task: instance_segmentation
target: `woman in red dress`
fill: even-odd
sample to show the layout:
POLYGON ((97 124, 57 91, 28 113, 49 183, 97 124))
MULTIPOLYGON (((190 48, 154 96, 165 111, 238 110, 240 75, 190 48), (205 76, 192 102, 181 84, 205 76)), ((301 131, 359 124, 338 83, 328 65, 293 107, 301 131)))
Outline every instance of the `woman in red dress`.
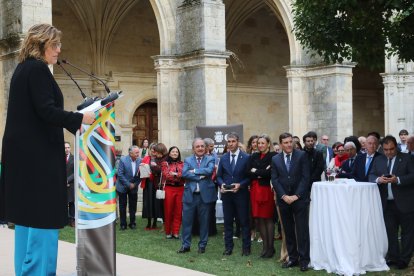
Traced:
POLYGON ((265 135, 261 135, 258 139, 258 152, 251 155, 249 173, 252 180, 250 189, 251 197, 252 215, 255 220, 256 229, 258 229, 263 240, 263 249, 260 257, 265 258, 269 258, 273 257, 275 251, 274 248, 274 233, 275 229, 274 222, 274 215, 275 207, 274 194, 270 183, 271 177, 271 162, 272 158, 275 154, 269 136, 265 135))
POLYGON ((182 220, 182 200, 184 189, 184 180, 182 177, 183 163, 181 160, 181 156, 178 147, 174 146, 169 149, 168 158, 162 164, 162 178, 165 185, 164 214, 164 228, 167 239, 179 239, 179 232, 182 220))

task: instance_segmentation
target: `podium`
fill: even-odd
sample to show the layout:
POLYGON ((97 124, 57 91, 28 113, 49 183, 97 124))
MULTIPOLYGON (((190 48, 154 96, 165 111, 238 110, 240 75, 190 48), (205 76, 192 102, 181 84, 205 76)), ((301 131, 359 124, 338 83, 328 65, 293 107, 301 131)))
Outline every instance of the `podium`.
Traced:
POLYGON ((95 112, 96 120, 92 125, 82 125, 81 129, 77 131, 75 141, 75 206, 77 269, 77 275, 116 275, 116 246, 115 231, 116 209, 116 191, 115 144, 115 107, 114 100, 108 103, 99 100, 79 111, 83 113, 89 111, 95 112))

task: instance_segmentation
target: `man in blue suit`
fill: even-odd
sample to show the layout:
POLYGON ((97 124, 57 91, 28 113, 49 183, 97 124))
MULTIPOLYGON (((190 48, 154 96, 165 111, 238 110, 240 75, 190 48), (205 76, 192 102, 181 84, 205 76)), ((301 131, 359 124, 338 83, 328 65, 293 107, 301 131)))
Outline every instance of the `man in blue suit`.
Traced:
POLYGON ((139 171, 139 165, 141 161, 139 157, 139 148, 136 146, 131 146, 129 149, 129 155, 121 157, 117 173, 118 175, 116 185, 116 189, 118 194, 119 202, 120 224, 120 230, 127 230, 126 213, 126 207, 128 202, 130 221, 129 227, 132 229, 136 229, 135 215, 137 207, 137 197, 138 185, 140 184, 139 171))
POLYGON ((292 136, 290 133, 284 133, 279 136, 279 141, 283 151, 272 158, 272 184, 276 192, 277 203, 279 207, 283 226, 285 231, 286 243, 289 259, 290 260, 282 264, 282 268, 288 268, 299 265, 301 271, 307 271, 310 258, 310 243, 308 219, 308 209, 310 201, 310 188, 309 190, 310 181, 309 162, 305 152, 293 149, 292 136))
POLYGON ((182 240, 182 246, 176 253, 185 253, 190 251, 192 228, 195 210, 197 209, 200 227, 200 240, 198 244, 198 253, 205 253, 205 249, 208 241, 209 219, 209 214, 213 203, 217 200, 217 196, 214 182, 212 180, 212 176, 215 164, 214 158, 205 154, 206 153, 205 142, 200 138, 195 138, 192 145, 194 155, 185 158, 182 176, 186 180, 184 189, 183 200, 182 240))
POLYGON ((241 151, 238 146, 239 140, 237 133, 230 133, 227 137, 227 146, 228 152, 221 157, 217 172, 217 180, 218 184, 221 189, 223 206, 224 220, 224 226, 225 234, 224 238, 225 242, 225 250, 223 255, 231 255, 234 246, 233 239, 233 221, 237 214, 240 221, 242 236, 242 256, 248 256, 251 252, 251 244, 249 224, 249 193, 248 186, 250 182, 250 179, 247 173, 250 157, 249 155, 241 151))

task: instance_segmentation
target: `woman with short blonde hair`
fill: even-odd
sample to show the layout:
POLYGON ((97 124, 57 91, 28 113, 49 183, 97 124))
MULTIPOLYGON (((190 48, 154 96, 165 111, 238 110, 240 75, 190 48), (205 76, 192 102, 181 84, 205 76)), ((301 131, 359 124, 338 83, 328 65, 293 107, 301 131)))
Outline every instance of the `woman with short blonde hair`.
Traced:
POLYGON ((58 230, 68 224, 67 213, 67 183, 63 127, 74 134, 83 124, 92 124, 96 116, 91 112, 80 113, 65 111, 62 93, 47 65, 56 64, 61 48, 61 32, 50 24, 37 24, 30 28, 24 40, 18 57, 19 61, 11 79, 8 103, 6 124, 3 138, 1 160, 2 168, 0 182, 0 220, 15 222, 15 275, 56 275, 58 230), (42 158, 41 162, 32 162, 28 165, 24 165, 23 156, 42 158), (27 134, 34 146, 30 147, 21 146, 27 144, 27 134))

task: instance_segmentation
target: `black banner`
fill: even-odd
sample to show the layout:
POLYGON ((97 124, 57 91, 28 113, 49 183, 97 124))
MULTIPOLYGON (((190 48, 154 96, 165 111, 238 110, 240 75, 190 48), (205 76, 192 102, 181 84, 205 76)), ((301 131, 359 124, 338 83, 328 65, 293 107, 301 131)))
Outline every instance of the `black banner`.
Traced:
POLYGON ((235 125, 229 125, 207 126, 195 126, 195 137, 206 138, 210 138, 214 141, 215 145, 215 149, 218 155, 221 155, 226 144, 227 139, 227 135, 232 132, 236 132, 239 136, 239 141, 243 143, 243 124, 239 124, 235 125))

